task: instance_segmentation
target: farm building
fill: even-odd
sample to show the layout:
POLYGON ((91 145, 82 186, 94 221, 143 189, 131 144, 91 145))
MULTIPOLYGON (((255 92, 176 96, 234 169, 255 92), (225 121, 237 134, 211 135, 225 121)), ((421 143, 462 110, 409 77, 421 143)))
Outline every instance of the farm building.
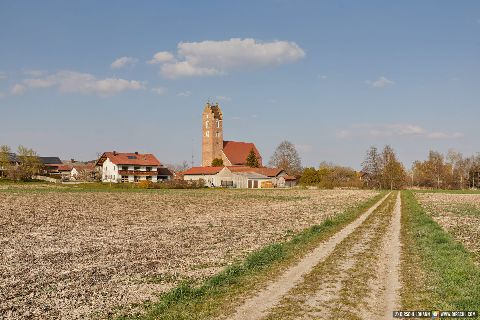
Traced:
POLYGON ((130 153, 118 153, 115 151, 111 152, 104 152, 95 164, 97 167, 101 167, 103 182, 138 182, 144 180, 155 182, 162 180, 170 180, 172 175, 169 170, 165 168, 153 154, 139 154, 138 152, 130 153))
POLYGON ((184 180, 189 181, 197 181, 201 179, 205 182, 206 186, 213 187, 251 188, 263 188, 282 187, 293 186, 291 178, 286 174, 284 170, 276 168, 254 168, 242 166, 227 166, 223 167, 194 167, 182 172, 184 180))

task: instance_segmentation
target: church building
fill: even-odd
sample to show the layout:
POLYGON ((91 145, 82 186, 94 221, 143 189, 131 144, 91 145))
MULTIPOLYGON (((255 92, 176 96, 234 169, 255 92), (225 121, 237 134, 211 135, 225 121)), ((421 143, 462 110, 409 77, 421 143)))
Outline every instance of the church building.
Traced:
POLYGON ((214 159, 222 159, 224 166, 245 166, 248 155, 253 150, 257 158, 260 167, 262 167, 262 159, 260 154, 254 143, 248 142, 227 141, 223 139, 223 117, 220 107, 217 102, 215 105, 207 103, 204 109, 202 119, 202 166, 205 167, 211 166, 214 159))

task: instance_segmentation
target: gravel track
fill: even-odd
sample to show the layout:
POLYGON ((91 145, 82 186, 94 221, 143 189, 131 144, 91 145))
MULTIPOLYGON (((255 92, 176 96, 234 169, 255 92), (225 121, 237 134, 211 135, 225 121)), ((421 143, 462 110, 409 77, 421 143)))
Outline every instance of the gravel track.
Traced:
POLYGON ((294 319, 298 318, 307 319, 337 319, 340 313, 342 318, 385 319, 386 315, 391 316, 391 308, 396 307, 398 299, 398 268, 400 253, 399 241, 400 221, 400 197, 395 198, 387 195, 354 221, 315 249, 297 264, 293 266, 273 282, 240 305, 231 319, 294 319), (359 303, 355 315, 350 313, 348 305, 359 303), (353 294, 357 291, 366 293, 363 297, 353 294))

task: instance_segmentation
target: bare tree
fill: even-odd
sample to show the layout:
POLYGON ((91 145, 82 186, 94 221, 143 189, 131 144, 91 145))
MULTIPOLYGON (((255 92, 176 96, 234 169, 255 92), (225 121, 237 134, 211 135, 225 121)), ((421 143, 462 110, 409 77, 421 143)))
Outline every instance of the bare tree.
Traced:
POLYGON ((276 149, 269 162, 269 166, 274 167, 280 168, 284 170, 289 174, 297 176, 301 176, 302 169, 300 156, 292 143, 288 141, 282 141, 276 149))

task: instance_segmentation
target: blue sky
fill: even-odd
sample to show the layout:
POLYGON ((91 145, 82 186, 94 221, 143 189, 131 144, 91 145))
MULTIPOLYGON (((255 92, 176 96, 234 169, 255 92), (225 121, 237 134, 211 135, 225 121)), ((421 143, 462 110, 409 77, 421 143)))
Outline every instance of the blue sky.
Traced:
POLYGON ((152 152, 164 163, 179 163, 190 159, 193 151, 195 164, 200 164, 201 115, 204 104, 209 98, 219 102, 224 114, 224 136, 226 140, 254 141, 267 161, 282 139, 295 143, 305 166, 316 166, 323 160, 358 168, 369 145, 391 144, 407 167, 416 159, 424 159, 429 149, 445 152, 452 147, 468 155, 480 151, 479 139, 480 131, 480 1, 302 1, 274 0, 270 1, 6 1, 0 2, 0 143, 16 147, 21 144, 36 149, 41 155, 86 160, 95 158, 97 153, 109 150, 152 152))

